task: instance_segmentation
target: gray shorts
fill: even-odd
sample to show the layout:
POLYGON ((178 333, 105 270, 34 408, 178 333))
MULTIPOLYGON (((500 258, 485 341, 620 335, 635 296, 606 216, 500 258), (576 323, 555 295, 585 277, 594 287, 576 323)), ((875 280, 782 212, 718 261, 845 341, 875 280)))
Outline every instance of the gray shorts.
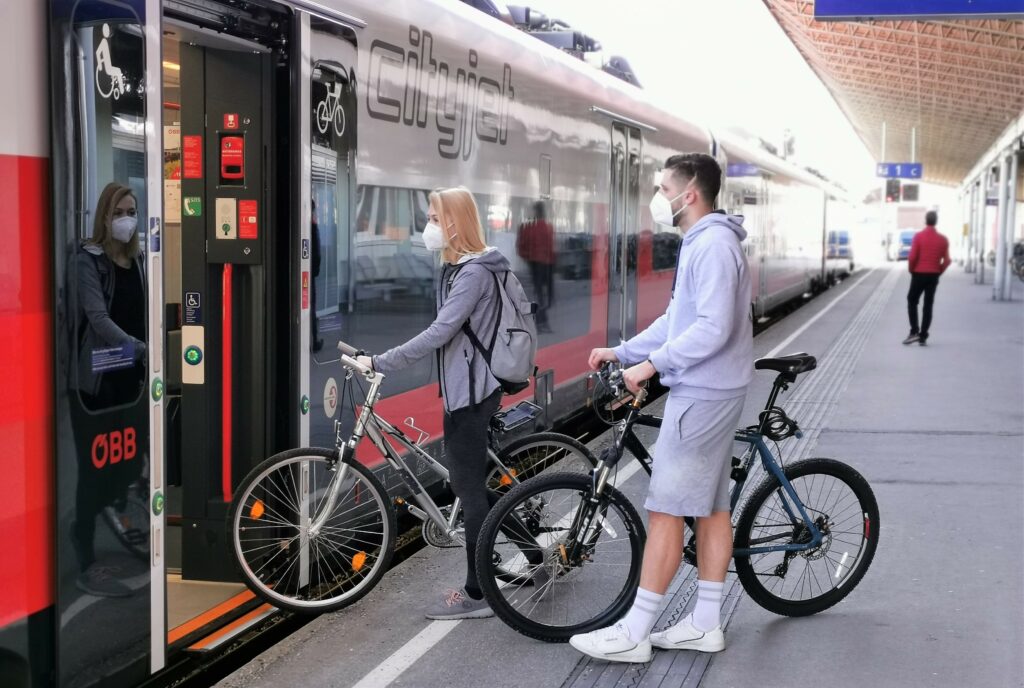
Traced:
POLYGON ((671 395, 665 407, 663 423, 655 446, 650 485, 644 506, 649 511, 679 516, 704 517, 712 513, 729 510, 729 487, 734 436, 744 406, 745 396, 726 400, 703 400, 671 395))

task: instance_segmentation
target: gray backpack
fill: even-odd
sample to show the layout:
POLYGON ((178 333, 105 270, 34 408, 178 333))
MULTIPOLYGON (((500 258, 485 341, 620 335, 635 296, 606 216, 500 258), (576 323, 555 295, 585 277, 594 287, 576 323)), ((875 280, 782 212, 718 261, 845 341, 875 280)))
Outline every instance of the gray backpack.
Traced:
MULTIPOLYGON (((482 340, 472 331, 468 319, 461 327, 474 346, 483 356, 505 394, 516 394, 529 386, 530 377, 536 373, 535 363, 537 346, 537 334, 535 320, 536 305, 529 300, 518 278, 510 270, 500 274, 491 272, 497 293, 498 312, 494 330, 482 340)), ((454 270, 447 281, 449 292, 458 270, 454 270)))

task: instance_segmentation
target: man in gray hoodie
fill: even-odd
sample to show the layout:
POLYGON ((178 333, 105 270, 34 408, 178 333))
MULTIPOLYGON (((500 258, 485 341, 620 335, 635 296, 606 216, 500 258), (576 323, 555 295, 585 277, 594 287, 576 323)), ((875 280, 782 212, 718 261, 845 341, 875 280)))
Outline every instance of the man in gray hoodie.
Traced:
POLYGON ((741 217, 714 210, 723 175, 715 159, 702 153, 671 156, 666 162, 659 189, 650 205, 654 221, 677 226, 683 233, 671 299, 665 314, 642 332, 618 347, 593 349, 588 360, 594 370, 607 360, 634 364, 623 373, 626 385, 634 391, 657 372, 670 391, 655 452, 649 491, 644 507, 649 511, 648 533, 639 588, 633 606, 621 621, 612 626, 572 637, 571 645, 587 655, 611 661, 646 662, 651 660, 652 647, 716 652, 725 648, 720 619, 721 596, 733 545, 728 493, 733 437, 753 372, 752 325, 750 310, 751 283, 742 241, 746 236, 741 217), (694 612, 673 627, 651 634, 665 593, 680 564, 684 539, 684 516, 697 519, 698 599, 694 612))

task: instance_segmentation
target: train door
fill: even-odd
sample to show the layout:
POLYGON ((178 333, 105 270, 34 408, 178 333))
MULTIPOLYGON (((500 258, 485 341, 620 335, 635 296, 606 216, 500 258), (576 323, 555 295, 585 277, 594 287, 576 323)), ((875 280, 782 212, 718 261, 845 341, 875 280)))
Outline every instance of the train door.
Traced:
POLYGON ((159 130, 149 125, 159 115, 160 89, 152 87, 151 75, 159 74, 159 2, 155 0, 53 0, 50 4, 53 251, 55 312, 55 431, 56 671, 56 685, 132 685, 163 666, 163 558, 159 544, 162 525, 162 433, 164 364, 161 331, 163 273, 159 130))
POLYGON ((309 400, 309 412, 300 419, 302 436, 316 445, 330 444, 334 439, 333 420, 341 418, 342 402, 339 398, 337 341, 351 328, 355 305, 358 265, 356 246, 356 181, 355 177, 356 127, 356 38, 352 26, 310 16, 303 24, 303 32, 308 37, 309 61, 303 63, 301 100, 308 108, 308 117, 303 118, 302 138, 310 154, 299 178, 303 193, 308 194, 310 212, 304 225, 301 249, 303 282, 301 334, 309 340, 300 350, 311 353, 303 358, 303 398, 309 400))
POLYGON ((636 334, 637 292, 637 260, 639 228, 639 191, 641 143, 640 133, 638 129, 617 122, 612 125, 609 244, 608 327, 608 344, 613 346, 636 334))
POLYGON ((251 468, 274 452, 296 443, 292 419, 282 412, 297 387, 296 368, 291 365, 296 311, 292 303, 290 134, 291 111, 289 54, 279 47, 290 45, 290 14, 263 6, 205 2, 203 11, 187 1, 166 9, 162 31, 162 150, 166 268, 167 430, 166 541, 167 643, 175 649, 213 650, 217 643, 201 638, 210 625, 263 613, 238 579, 225 526, 232 493, 251 468))

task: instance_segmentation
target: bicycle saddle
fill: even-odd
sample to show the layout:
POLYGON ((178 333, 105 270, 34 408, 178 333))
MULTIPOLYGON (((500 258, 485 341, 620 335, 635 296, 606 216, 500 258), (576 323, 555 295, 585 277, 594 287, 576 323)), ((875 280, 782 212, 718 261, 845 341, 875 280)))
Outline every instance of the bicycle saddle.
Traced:
POLYGON ((754 365, 755 369, 760 370, 766 369, 794 376, 804 372, 810 371, 816 369, 816 357, 805 353, 797 353, 775 358, 764 358, 756 360, 754 365))

